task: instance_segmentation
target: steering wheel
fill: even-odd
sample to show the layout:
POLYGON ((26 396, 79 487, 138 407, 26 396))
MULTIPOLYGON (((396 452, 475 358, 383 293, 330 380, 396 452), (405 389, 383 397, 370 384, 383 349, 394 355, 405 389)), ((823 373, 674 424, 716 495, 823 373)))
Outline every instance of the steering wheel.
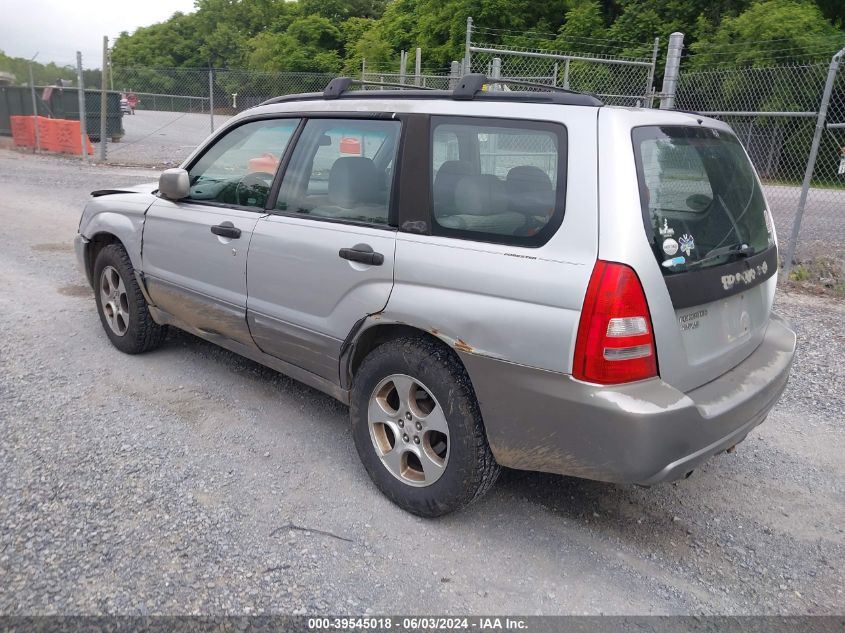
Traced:
POLYGON ((266 203, 268 193, 275 175, 267 172, 251 172, 242 177, 236 186, 235 190, 236 204, 240 206, 259 206, 263 207, 266 203), (246 200, 242 203, 241 196, 243 190, 246 200), (253 196, 253 202, 250 202, 249 195, 253 196), (258 200, 258 196, 263 196, 263 200, 258 200), (265 192, 258 188, 266 188, 265 192))

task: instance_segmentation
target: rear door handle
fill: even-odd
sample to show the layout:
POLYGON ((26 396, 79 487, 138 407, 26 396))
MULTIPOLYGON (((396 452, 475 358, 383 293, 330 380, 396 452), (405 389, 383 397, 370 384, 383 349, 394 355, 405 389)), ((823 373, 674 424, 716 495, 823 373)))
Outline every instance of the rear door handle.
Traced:
POLYGON ((381 266, 384 262, 384 255, 373 251, 372 247, 366 244, 358 244, 351 248, 341 248, 339 251, 339 256, 344 259, 370 265, 381 266))
POLYGON ((240 238, 241 234, 241 230, 237 228, 230 222, 225 222, 218 225, 214 225, 210 227, 211 233, 212 233, 221 237, 236 239, 240 238))

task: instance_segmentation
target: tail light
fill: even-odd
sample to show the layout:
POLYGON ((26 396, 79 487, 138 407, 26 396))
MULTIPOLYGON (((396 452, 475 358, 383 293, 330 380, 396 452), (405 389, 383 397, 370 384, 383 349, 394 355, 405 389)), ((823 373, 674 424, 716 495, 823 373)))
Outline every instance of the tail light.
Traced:
POLYGON ((617 384, 650 378, 657 375, 656 352, 651 320, 645 295, 641 284, 635 272, 627 265, 599 260, 596 264, 589 283, 579 325, 574 355, 573 376, 580 380, 602 384, 617 384))

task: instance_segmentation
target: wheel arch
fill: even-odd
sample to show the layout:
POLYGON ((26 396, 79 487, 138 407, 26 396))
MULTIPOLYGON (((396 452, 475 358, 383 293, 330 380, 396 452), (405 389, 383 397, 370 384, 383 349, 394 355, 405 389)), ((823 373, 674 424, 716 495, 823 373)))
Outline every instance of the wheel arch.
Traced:
POLYGON ((437 328, 424 328, 404 322, 386 320, 381 313, 363 318, 355 326, 341 348, 340 363, 340 376, 342 389, 351 389, 355 375, 365 357, 375 348, 389 341, 410 336, 423 338, 436 342, 452 353, 469 377, 469 373, 460 355, 463 343, 460 339, 453 341, 444 336, 437 328))
POLYGON ((108 231, 100 231, 92 235, 89 239, 85 249, 84 258, 85 272, 90 283, 94 286, 94 264, 98 255, 102 249, 111 244, 115 244, 119 245, 125 249, 125 246, 118 236, 108 231))

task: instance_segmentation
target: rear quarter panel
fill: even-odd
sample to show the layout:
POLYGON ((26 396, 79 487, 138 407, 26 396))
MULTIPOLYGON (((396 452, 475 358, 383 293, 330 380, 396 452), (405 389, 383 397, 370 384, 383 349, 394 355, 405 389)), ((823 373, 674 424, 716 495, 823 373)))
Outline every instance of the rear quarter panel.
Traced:
POLYGON ((397 238, 395 284, 383 318, 389 321, 406 323, 431 332, 464 354, 469 353, 559 372, 570 372, 581 307, 598 248, 596 160, 596 108, 556 106, 516 106, 478 103, 454 104, 446 114, 538 119, 564 123, 568 136, 567 188, 564 219, 559 229, 545 245, 535 248, 500 245, 454 238, 400 233, 397 238))

